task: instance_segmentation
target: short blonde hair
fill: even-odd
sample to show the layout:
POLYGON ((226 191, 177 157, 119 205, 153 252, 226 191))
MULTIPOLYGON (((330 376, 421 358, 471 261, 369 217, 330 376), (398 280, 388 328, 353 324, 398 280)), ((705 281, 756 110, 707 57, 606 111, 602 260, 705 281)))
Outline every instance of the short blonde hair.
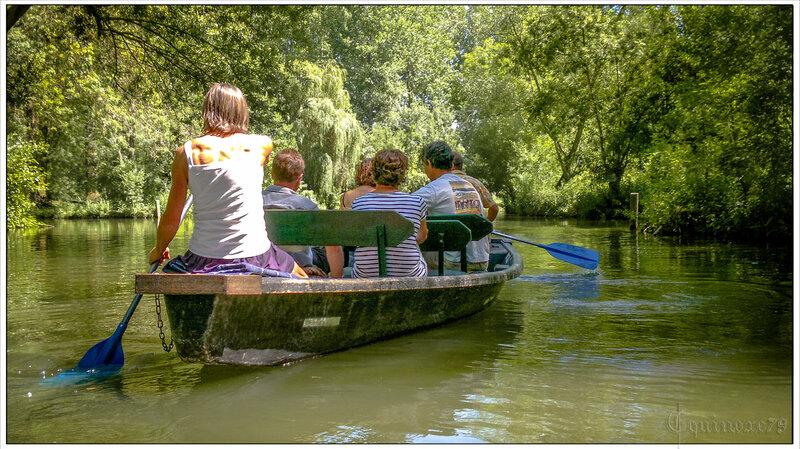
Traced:
POLYGON ((249 114, 246 100, 241 90, 235 86, 223 83, 216 83, 209 90, 204 99, 203 109, 204 133, 219 135, 226 135, 236 133, 247 133, 249 122, 249 114))
POLYGON ((296 149, 286 148, 277 153, 272 163, 271 173, 273 181, 284 182, 294 182, 304 173, 305 165, 302 155, 296 149))
POLYGON ((398 186, 405 180, 405 176, 408 165, 408 159, 401 151, 394 149, 380 150, 373 158, 372 163, 372 168, 373 178, 376 184, 391 186, 398 186))

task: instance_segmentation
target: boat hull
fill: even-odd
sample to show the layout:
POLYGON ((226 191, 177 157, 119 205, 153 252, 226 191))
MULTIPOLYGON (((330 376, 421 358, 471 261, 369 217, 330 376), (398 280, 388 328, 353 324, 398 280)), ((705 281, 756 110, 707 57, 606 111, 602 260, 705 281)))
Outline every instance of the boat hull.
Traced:
POLYGON ((505 280, 518 276, 522 269, 522 263, 517 253, 507 244, 503 245, 508 247, 498 271, 453 276, 417 278, 339 279, 294 280, 242 275, 137 275, 137 290, 141 293, 163 293, 172 334, 178 354, 185 361, 212 364, 277 365, 357 346, 434 326, 479 312, 496 299, 505 280))

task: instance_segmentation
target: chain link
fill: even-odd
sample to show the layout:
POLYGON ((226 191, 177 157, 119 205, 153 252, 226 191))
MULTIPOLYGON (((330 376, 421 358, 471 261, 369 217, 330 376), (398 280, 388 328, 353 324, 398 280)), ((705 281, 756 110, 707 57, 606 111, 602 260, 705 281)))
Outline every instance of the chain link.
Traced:
POLYGON ((159 336, 161 340, 162 346, 165 352, 170 352, 174 345, 175 344, 171 336, 170 341, 169 345, 166 342, 165 334, 163 330, 163 322, 161 316, 161 306, 160 295, 156 293, 155 298, 155 306, 157 317, 157 325, 159 329, 159 336))

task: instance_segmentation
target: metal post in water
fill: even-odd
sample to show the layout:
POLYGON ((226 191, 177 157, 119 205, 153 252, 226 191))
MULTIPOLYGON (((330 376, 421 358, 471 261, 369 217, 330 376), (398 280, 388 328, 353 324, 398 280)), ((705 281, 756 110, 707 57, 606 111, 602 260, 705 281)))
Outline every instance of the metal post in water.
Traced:
POLYGON ((638 222, 639 204, 639 193, 635 192, 631 194, 631 202, 630 200, 631 211, 634 218, 634 222, 631 227, 633 231, 634 229, 638 234, 639 226, 638 222))

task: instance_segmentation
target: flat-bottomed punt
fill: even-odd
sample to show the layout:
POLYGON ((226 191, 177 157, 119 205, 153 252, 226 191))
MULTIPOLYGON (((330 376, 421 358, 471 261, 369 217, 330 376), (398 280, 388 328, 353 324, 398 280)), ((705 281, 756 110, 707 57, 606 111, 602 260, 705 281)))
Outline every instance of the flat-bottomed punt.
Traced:
MULTIPOLYGON (((435 326, 480 312, 496 299, 505 281, 517 277, 523 269, 521 257, 507 240, 492 240, 489 268, 485 271, 471 273, 430 271, 429 277, 411 278, 384 277, 365 279, 292 279, 254 275, 144 274, 136 276, 136 292, 163 295, 172 334, 178 354, 184 361, 213 364, 278 365, 362 345, 435 326)), ((428 248, 450 249, 442 243, 448 238, 449 224, 439 226, 431 216, 428 248)), ((354 211, 315 211, 315 223, 321 217, 334 217, 338 223, 344 217, 352 230, 354 211)), ((393 246, 399 237, 392 237, 394 224, 386 224, 382 213, 377 218, 382 230, 377 235, 390 236, 381 243, 393 246)), ((314 236, 307 225, 303 225, 303 235, 324 245, 333 241, 314 236)), ((277 227, 269 234, 282 244, 299 241, 285 238, 277 227)), ((286 211, 294 224, 306 215, 286 211)), ((352 239, 337 237, 339 244, 352 244, 352 239)), ((374 241, 375 232, 370 231, 370 225, 362 225, 374 241)), ((282 220, 273 216, 271 222, 278 227, 282 220)), ((331 233, 331 223, 323 223, 322 227, 331 233)))

